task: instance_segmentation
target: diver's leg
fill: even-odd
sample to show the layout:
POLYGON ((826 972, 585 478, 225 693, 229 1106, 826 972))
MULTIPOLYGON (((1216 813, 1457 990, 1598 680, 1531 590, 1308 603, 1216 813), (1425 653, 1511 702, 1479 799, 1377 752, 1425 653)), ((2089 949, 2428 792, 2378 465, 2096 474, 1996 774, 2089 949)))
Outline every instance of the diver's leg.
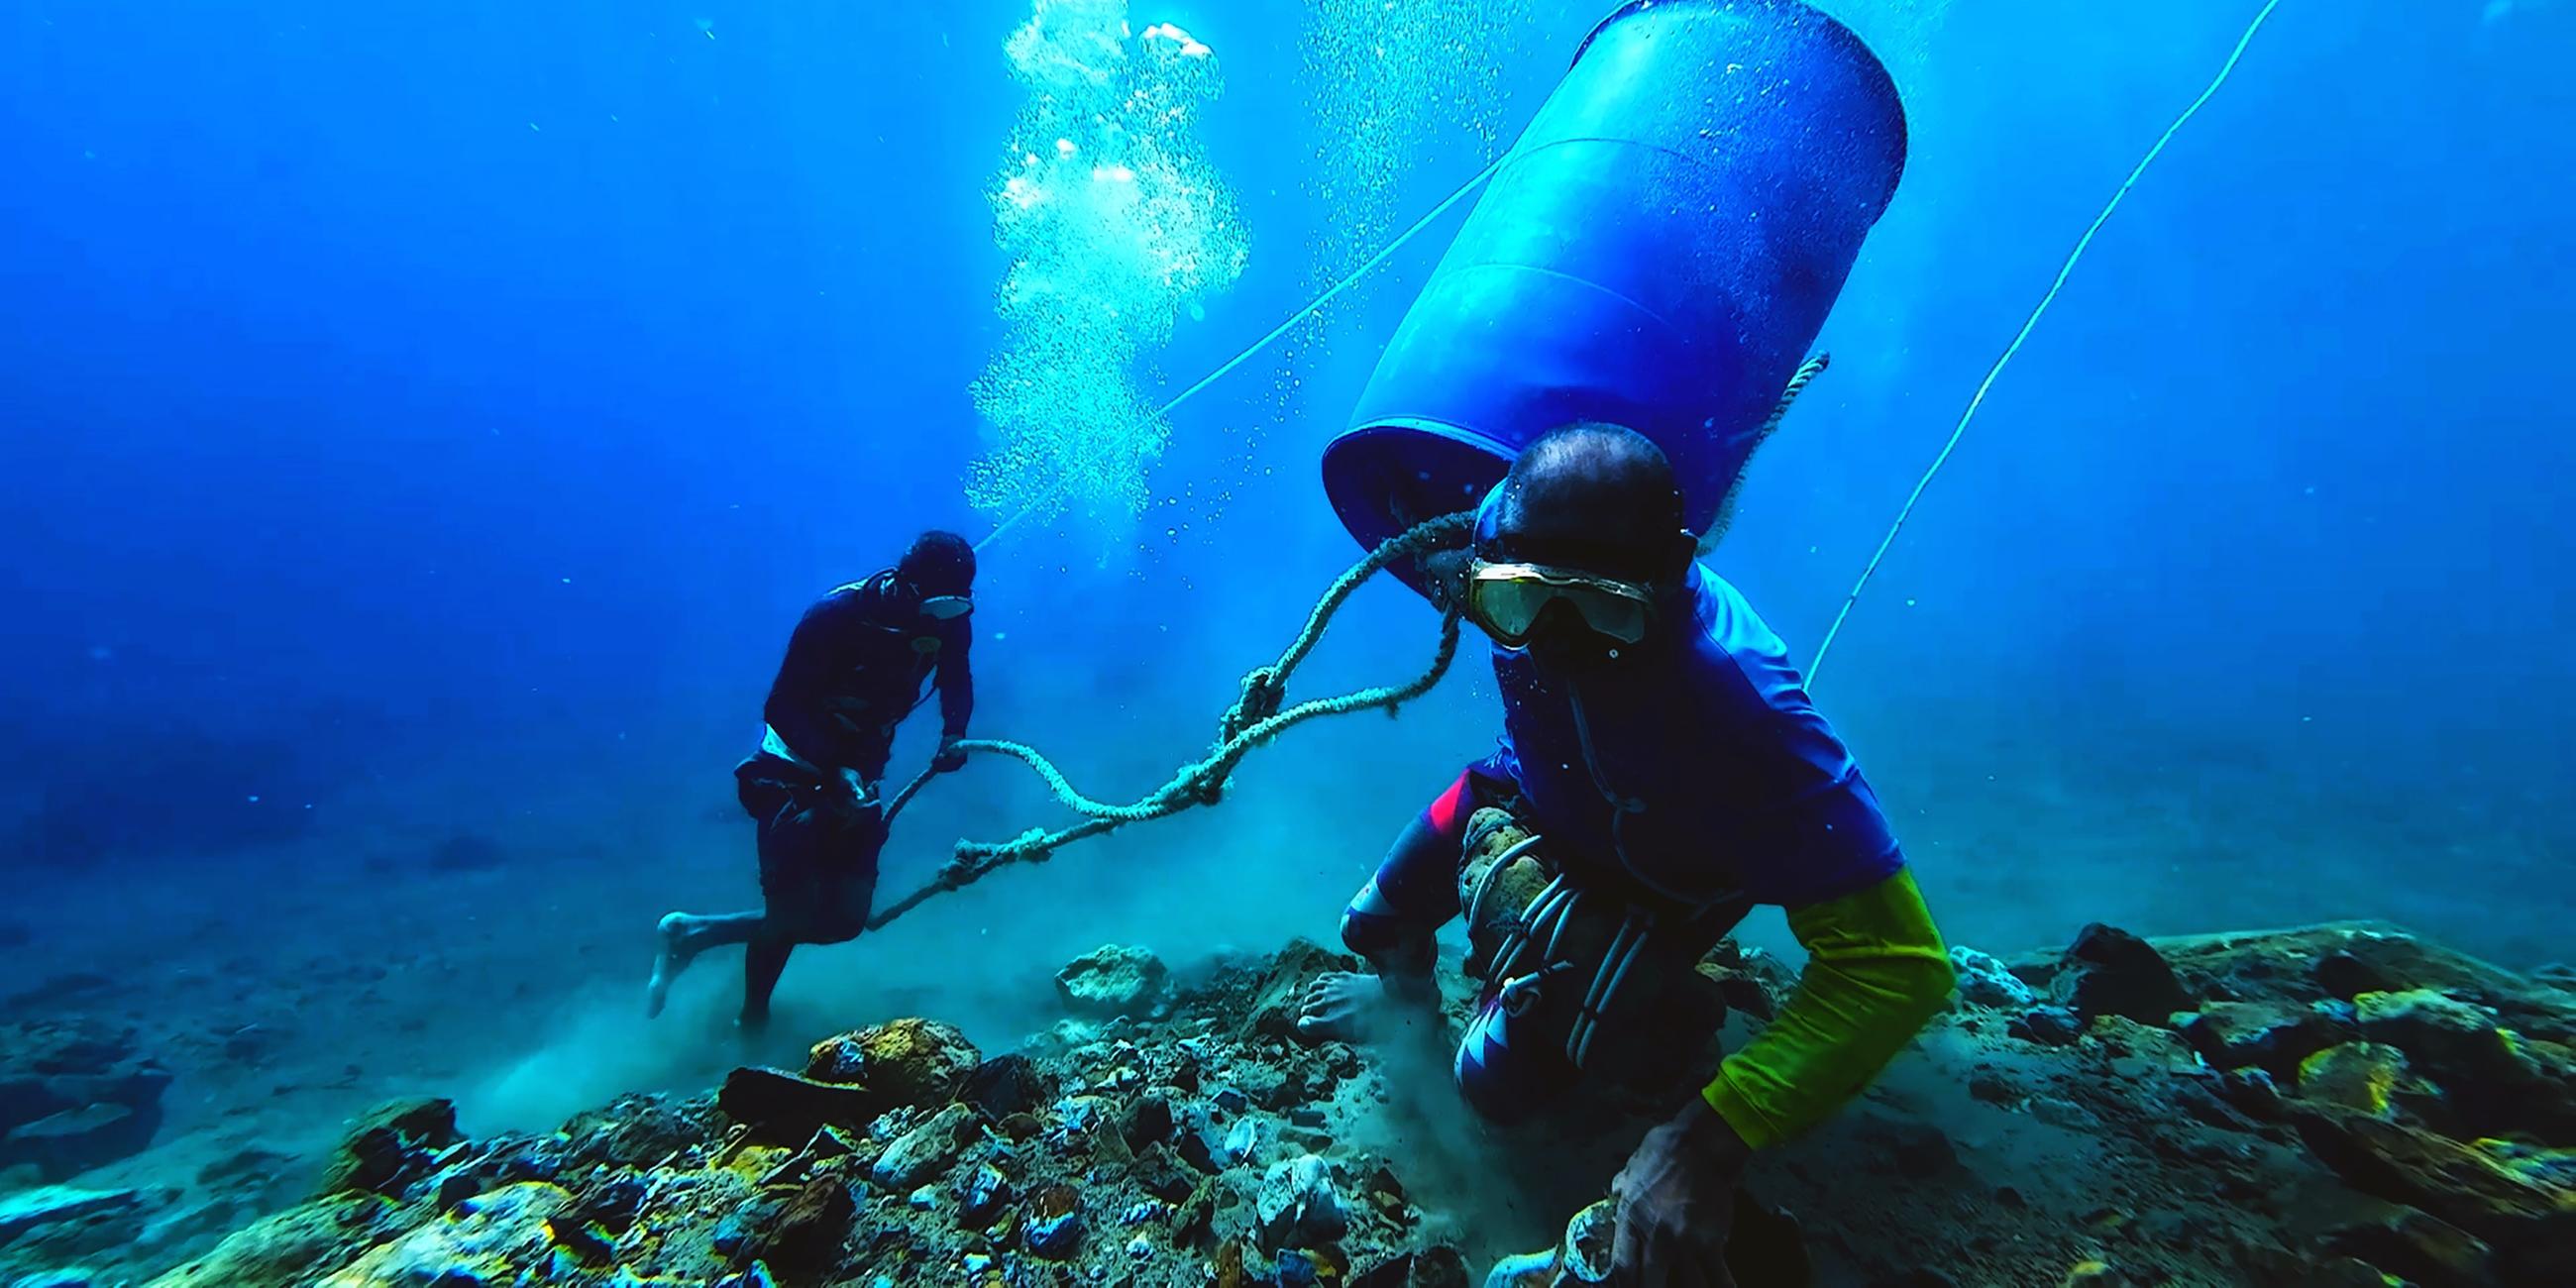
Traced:
POLYGON ((764 937, 748 943, 745 956, 745 994, 737 1024, 748 1033, 757 1033, 765 1028, 769 1019, 771 998, 794 946, 793 942, 783 938, 764 937))
POLYGON ((838 819, 820 826, 822 844, 826 850, 821 862, 823 889, 815 917, 798 937, 799 943, 834 944, 853 940, 866 930, 878 881, 880 856, 887 833, 879 815, 871 811, 853 817, 838 819))
POLYGON ((1462 1096, 1480 1116, 1493 1123, 1519 1122, 1561 1095, 1578 1081, 1579 1072, 1565 1054, 1562 1043, 1525 1030, 1528 1026, 1505 1009, 1499 998, 1489 998, 1469 1024, 1456 1052, 1453 1073, 1462 1096))
POLYGON ((761 932, 766 920, 765 914, 755 911, 730 914, 702 915, 675 912, 665 915, 656 927, 659 945, 648 987, 647 1018, 658 1016, 664 1007, 671 984, 699 953, 711 948, 749 942, 761 932))
MULTIPOLYGON (((749 942, 763 932, 767 916, 759 911, 704 916, 675 911, 664 916, 657 925, 657 954, 648 984, 647 1018, 657 1017, 665 1007, 670 986, 698 954, 710 948, 749 942)), ((738 800, 757 825, 756 846, 765 855, 772 843, 771 832, 793 813, 795 803, 791 789, 763 773, 763 757, 755 757, 735 766, 738 800)))
POLYGON ((1457 881, 1466 776, 1458 786, 1406 826, 1378 871, 1353 899, 1342 920, 1344 944, 1372 965, 1376 973, 1327 972, 1308 985, 1297 1024, 1299 1034, 1311 1040, 1369 1041, 1384 1035, 1389 1029, 1438 1014, 1439 994, 1435 976, 1437 928, 1458 913, 1457 881))

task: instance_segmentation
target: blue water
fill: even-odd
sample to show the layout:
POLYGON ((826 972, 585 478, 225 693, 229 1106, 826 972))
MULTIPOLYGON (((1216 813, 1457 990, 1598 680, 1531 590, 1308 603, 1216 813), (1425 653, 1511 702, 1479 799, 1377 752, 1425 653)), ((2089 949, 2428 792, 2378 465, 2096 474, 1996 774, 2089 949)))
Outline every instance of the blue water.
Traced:
MULTIPOLYGON (((700 1085, 724 1064, 730 964, 705 966, 658 1028, 633 1014, 655 915, 756 897, 731 782, 789 625, 818 593, 883 565, 924 525, 989 532, 964 483, 988 444, 968 388, 1003 340, 989 192, 1023 93, 1001 52, 1027 4, 19 3, 0 14, 0 814, 13 1008, 131 1017, 156 1036, 268 1025, 298 1073, 191 1078, 183 1039, 173 1133, 328 1122, 373 1094, 424 1084, 481 1093, 486 1123, 555 1116, 630 1086, 700 1085), (489 842, 501 866, 458 872, 429 859, 458 836, 489 842), (106 975, 105 991, 48 990, 72 972, 106 975)), ((2576 310, 2565 203, 2576 191, 2576 7, 2290 0, 2109 225, 1907 528, 1815 687, 1885 796, 1950 938, 2000 950, 2060 942, 2089 919, 2162 934, 2351 916, 2394 919, 2517 966, 2566 951, 2576 546, 2565 517, 2576 407, 2561 376, 2576 310)), ((2105 198, 2235 44, 2253 4, 2069 6, 2015 0, 1947 12, 1838 6, 1882 51, 1908 99, 1910 168, 1822 338, 1836 361, 1759 461, 1718 564, 1804 655, 1974 388, 2105 198)), ((1243 669, 1270 659, 1353 548, 1324 505, 1314 466, 1456 216, 1394 257, 1352 305, 1177 410, 1142 515, 1043 517, 990 546, 979 585, 978 730, 1041 744, 1096 796, 1136 796, 1201 749, 1243 669)), ((879 940, 798 956, 780 1002, 790 1032, 929 1009, 1001 1042, 1041 1022, 1054 965, 1099 941, 1143 939, 1177 962, 1332 929, 1388 837, 1495 732, 1491 678, 1473 657, 1428 701, 1304 734, 1254 760, 1225 808, 1135 831, 932 905, 879 940)), ((1196 132, 1249 237, 1243 275, 1138 366, 1148 394, 1177 393, 1312 296, 1335 208, 1313 189, 1319 154, 1297 4, 1136 4, 1213 46, 1228 84, 1196 132)), ((1536 2, 1476 28, 1492 79, 1405 149, 1383 200, 1399 226, 1472 174, 1543 96, 1600 6, 1536 2)), ((887 862, 890 891, 924 880, 954 836, 1001 837, 1060 816, 1017 768, 992 762, 940 783, 909 813, 887 862)), ((1429 655, 1432 617, 1401 591, 1372 588, 1306 677, 1316 690, 1403 678, 1429 655)))

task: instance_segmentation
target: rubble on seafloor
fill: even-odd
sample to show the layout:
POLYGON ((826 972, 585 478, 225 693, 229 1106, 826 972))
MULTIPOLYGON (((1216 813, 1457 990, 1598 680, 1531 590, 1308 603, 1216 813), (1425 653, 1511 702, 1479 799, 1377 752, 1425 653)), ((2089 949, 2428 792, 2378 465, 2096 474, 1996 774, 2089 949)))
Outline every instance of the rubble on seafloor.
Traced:
MULTIPOLYGON (((396 1102, 353 1125, 310 1200, 245 1227, 153 1283, 160 1286, 411 1285, 1279 1285, 1283 1288, 1521 1288, 1591 1281, 1611 1246, 1609 1209, 1572 1203, 1560 1246, 1472 1267, 1456 1235, 1493 1196, 1424 1186, 1413 1159, 1376 1152, 1350 1124, 1384 1108, 1386 1070, 1351 1046, 1298 1042, 1291 1021, 1304 982, 1349 960, 1302 941, 1180 989, 1140 950, 1102 949, 1058 976, 1071 1018, 1014 1052, 984 1053, 940 1021, 909 1017, 824 1039, 801 1069, 740 1068, 705 1096, 628 1096, 546 1134, 467 1138, 444 1100, 396 1102)), ((2563 971, 2510 974, 2382 925, 2339 924, 2273 932, 2149 941, 2094 925, 2063 951, 2003 960, 1960 948, 1955 1003, 1869 1093, 1817 1132, 1760 1158, 1737 1199, 1730 1262, 1744 1288, 1790 1285, 2551 1285, 2576 1283, 2576 1002, 2563 971)), ((59 1288, 140 1282, 142 1269, 121 1261, 166 1196, 49 1184, 0 1198, 0 1283, 59 1288)), ((1735 1041, 1777 1011, 1793 981, 1775 960, 1727 945, 1703 968, 1738 1014, 1735 1041)), ((1566 1172, 1580 1151, 1547 1149, 1544 1123, 1510 1138, 1540 1155, 1530 1173, 1566 1172)), ((1616 1140, 1595 1175, 1553 1178, 1599 1195, 1619 1153, 1616 1140)))

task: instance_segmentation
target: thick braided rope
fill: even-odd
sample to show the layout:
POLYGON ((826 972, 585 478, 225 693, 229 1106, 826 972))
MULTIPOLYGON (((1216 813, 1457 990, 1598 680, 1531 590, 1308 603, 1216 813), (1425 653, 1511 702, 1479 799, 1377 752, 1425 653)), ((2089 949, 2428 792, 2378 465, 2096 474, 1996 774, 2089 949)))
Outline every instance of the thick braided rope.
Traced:
POLYGON ((1745 475, 1749 473, 1749 459, 1751 451, 1757 451, 1780 426, 1796 400, 1810 382, 1827 369, 1830 363, 1830 354, 1820 353, 1804 361, 1790 378, 1771 413, 1751 437, 1747 466, 1739 470, 1737 479, 1724 496, 1699 544, 1703 556, 1715 547, 1731 527, 1745 475))
MULTIPOLYGON (((1160 789, 1129 805, 1108 804, 1084 796, 1045 755, 1025 744, 1003 740, 965 740, 956 746, 968 752, 998 754, 1020 760, 1038 773, 1058 800, 1086 818, 1061 829, 1033 828, 1008 842, 958 842, 950 862, 934 881, 870 917, 869 930, 879 929, 941 891, 958 889, 1012 862, 1044 862, 1065 844, 1103 834, 1125 824, 1169 816, 1195 805, 1216 803, 1221 786, 1244 756, 1294 726, 1316 718, 1373 709, 1393 710, 1434 688, 1455 659, 1462 631, 1457 612, 1444 613, 1436 654, 1424 672, 1404 684, 1373 687, 1277 709, 1287 678, 1310 654, 1343 604, 1368 578, 1398 560, 1462 542, 1472 526, 1471 514, 1453 514, 1425 522, 1383 543, 1333 583, 1279 661, 1246 675, 1239 698, 1220 720, 1220 741, 1206 757, 1182 768, 1160 789)), ((931 777, 927 773, 909 783, 890 805, 888 817, 901 810, 931 777)))

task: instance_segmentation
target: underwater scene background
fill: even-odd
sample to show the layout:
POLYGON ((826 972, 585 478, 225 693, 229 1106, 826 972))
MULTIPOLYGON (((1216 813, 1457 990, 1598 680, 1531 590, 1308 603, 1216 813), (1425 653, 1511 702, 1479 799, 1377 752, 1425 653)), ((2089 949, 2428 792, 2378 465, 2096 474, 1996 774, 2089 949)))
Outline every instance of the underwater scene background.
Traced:
MULTIPOLYGON (((0 1013, 23 1057, 68 1032, 109 1034, 103 1067, 157 1066, 94 1150, 0 1170, 0 1192, 167 1190, 122 1253, 4 1220, 0 1256, 139 1283, 303 1197, 352 1116, 394 1096, 449 1096, 465 1133, 542 1132, 628 1092, 697 1096, 742 1064, 801 1067, 814 1041, 905 1016, 935 1016, 991 1055, 1059 1023, 1058 967, 1104 944, 1148 946, 1181 982, 1210 980, 1301 935, 1322 944, 1394 835, 1499 729, 1483 644, 1401 716, 1319 721, 1250 756, 1220 806, 1134 827, 933 900, 882 933, 796 955, 764 1038, 733 1032, 734 966, 712 957, 649 1023, 639 1003, 660 915, 754 903, 752 837, 731 779, 796 615, 936 525, 979 539, 975 733, 1035 744, 1093 797, 1132 800, 1202 753, 1245 671, 1273 660, 1358 549, 1325 503, 1315 464, 1466 207, 1438 219, 1330 303, 1168 412, 1158 410, 1353 271, 1507 148, 1608 4, 1530 0, 1035 0, 946 3, 16 3, 0 6, 0 908, 0 1013)), ((2576 535, 2566 350, 2576 319, 2565 204, 2576 191, 2576 11, 2560 3, 2289 3, 2102 230, 1869 585, 1812 689, 1877 786, 1947 940, 2001 954, 2057 947, 2095 921, 2153 938, 2371 918, 2519 973, 2570 959, 2576 535)), ((1867 40, 1905 96, 1909 160, 1816 346, 1834 359, 1754 464, 1734 526, 1710 560, 1805 659, 1978 384, 2104 201, 2236 45, 2257 4, 1843 3, 1823 5, 1867 40)), ((1471 1264, 1552 1241, 1568 1212, 1502 1181, 1432 1070, 1415 1121, 1369 1146, 1427 1159, 1409 1197, 1471 1264)), ((956 839, 1001 840, 1066 817, 1033 774, 981 757, 907 808, 886 851, 881 900, 931 879, 956 839)), ((1405 680, 1431 657, 1437 615, 1384 581, 1363 589, 1297 682, 1303 694, 1405 680)), ((893 782, 925 764, 938 731, 925 715, 898 738, 893 782)), ((1773 909, 1739 935, 1794 969, 1799 951, 1773 909)))

